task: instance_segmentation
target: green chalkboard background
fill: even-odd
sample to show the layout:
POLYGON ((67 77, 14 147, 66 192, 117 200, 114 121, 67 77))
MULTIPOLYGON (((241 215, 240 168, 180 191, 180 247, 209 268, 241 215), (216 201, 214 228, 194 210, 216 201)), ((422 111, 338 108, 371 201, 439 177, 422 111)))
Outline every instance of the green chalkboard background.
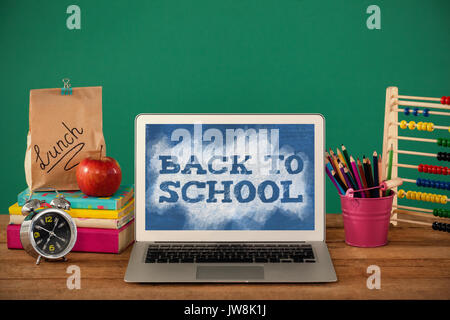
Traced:
MULTIPOLYGON (((7 207, 16 201, 18 193, 26 187, 24 168, 30 89, 60 87, 62 77, 69 77, 74 87, 103 85, 103 123, 108 155, 115 157, 122 166, 124 183, 133 183, 134 117, 139 113, 159 112, 188 113, 240 112, 321 113, 326 117, 327 146, 337 148, 342 142, 355 155, 371 154, 375 150, 381 152, 386 86, 397 85, 403 94, 439 97, 450 94, 450 0, 363 1, 357 0, 231 0, 165 1, 161 0, 125 1, 46 1, 1 0, 0 5, 0 30, 1 168, 0 213, 7 213, 7 207), (75 4, 81 8, 81 30, 69 30, 66 26, 67 6, 75 4), (366 25, 368 5, 377 4, 381 10, 381 30, 369 30, 366 25)), ((327 180, 327 212, 340 213, 340 205, 334 186, 327 180)), ((441 119, 438 124, 449 125, 448 119, 441 119)))

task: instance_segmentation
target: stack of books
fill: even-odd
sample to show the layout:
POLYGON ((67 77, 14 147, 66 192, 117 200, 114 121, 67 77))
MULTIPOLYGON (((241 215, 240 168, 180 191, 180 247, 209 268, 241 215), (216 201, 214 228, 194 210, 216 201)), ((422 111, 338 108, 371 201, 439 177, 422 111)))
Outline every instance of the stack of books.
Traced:
MULTIPOLYGON (((73 191, 59 192, 59 194, 64 196, 71 204, 71 209, 67 211, 73 219, 77 227, 77 240, 72 251, 85 252, 119 253, 129 246, 134 240, 134 190, 132 186, 121 186, 113 196, 109 197, 91 197, 84 194, 80 191, 73 191)), ((18 195, 18 201, 9 208, 10 219, 10 223, 7 228, 7 245, 9 249, 22 249, 22 245, 20 239, 20 226, 25 218, 21 213, 22 207, 30 197, 30 191, 26 189, 18 195)), ((48 205, 56 196, 56 192, 34 192, 31 198, 45 201, 44 207, 48 205)))

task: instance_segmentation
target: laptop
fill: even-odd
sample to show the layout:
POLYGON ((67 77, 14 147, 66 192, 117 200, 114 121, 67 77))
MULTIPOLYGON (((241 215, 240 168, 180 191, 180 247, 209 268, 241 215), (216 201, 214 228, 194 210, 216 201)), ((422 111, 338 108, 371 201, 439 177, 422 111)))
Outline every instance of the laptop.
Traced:
POLYGON ((324 117, 317 114, 139 114, 135 121, 135 240, 124 279, 127 282, 172 283, 230 282, 277 283, 333 282, 337 279, 325 240, 324 117))

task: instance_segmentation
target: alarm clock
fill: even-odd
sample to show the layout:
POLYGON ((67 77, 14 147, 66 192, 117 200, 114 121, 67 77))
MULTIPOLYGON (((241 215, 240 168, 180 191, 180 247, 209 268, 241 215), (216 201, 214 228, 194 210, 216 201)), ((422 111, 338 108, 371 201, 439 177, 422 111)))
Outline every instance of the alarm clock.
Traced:
POLYGON ((65 257, 72 249, 75 244, 77 236, 77 231, 76 226, 70 215, 65 210, 70 209, 70 202, 62 196, 58 196, 49 203, 51 207, 44 209, 40 209, 45 202, 37 199, 30 199, 22 206, 22 214, 27 216, 20 227, 20 238, 22 245, 26 252, 37 259, 36 264, 39 264, 42 257, 49 260, 61 259, 66 261, 65 257))

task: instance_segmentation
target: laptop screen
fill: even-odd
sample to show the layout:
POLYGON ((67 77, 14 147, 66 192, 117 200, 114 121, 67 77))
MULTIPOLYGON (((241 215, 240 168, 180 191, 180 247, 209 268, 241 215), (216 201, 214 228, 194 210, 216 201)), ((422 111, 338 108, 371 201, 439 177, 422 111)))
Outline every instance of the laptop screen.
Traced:
POLYGON ((314 124, 145 124, 145 230, 314 230, 315 197, 314 172, 314 124))

